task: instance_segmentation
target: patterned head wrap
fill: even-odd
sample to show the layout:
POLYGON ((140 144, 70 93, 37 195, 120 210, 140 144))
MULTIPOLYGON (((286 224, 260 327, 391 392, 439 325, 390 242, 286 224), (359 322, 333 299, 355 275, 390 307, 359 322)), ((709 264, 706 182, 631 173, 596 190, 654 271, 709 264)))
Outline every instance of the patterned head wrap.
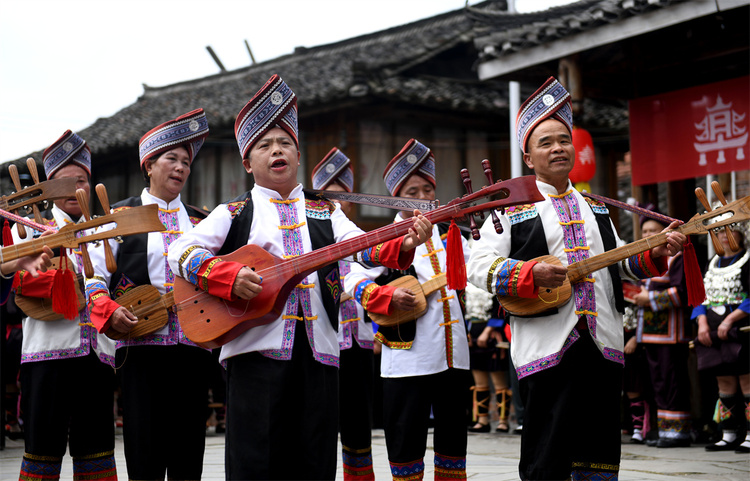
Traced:
POLYGON ((208 123, 203 109, 199 108, 160 125, 154 128, 141 137, 139 145, 140 165, 143 166, 144 162, 162 153, 178 147, 183 147, 187 150, 192 162, 203 144, 209 132, 208 123))
POLYGON ((297 100, 295 94, 279 76, 274 74, 240 111, 235 122, 235 134, 241 154, 243 159, 247 158, 249 152, 254 144, 266 133, 275 127, 280 127, 291 135, 298 149, 299 148, 298 133, 297 100))
POLYGON ((553 118, 562 122, 568 129, 572 137, 572 129, 573 125, 571 97, 567 91, 554 77, 550 77, 537 91, 522 104, 517 115, 516 121, 517 137, 519 145, 523 151, 527 153, 527 142, 529 137, 538 124, 547 119, 553 118))
POLYGON ((325 190, 332 182, 337 182, 348 192, 352 192, 354 184, 353 169, 350 159, 342 152, 338 148, 334 147, 312 170, 312 183, 313 189, 320 190, 325 190))
POLYGON ((44 151, 43 156, 43 164, 46 177, 49 179, 61 168, 70 163, 75 164, 83 168, 91 176, 91 154, 90 149, 84 140, 70 130, 67 130, 60 138, 44 151))
POLYGON ((436 185, 435 174, 435 159, 430 149, 415 139, 410 139, 401 150, 389 163, 386 167, 383 177, 387 188, 391 195, 396 195, 405 181, 414 173, 418 173, 426 179, 434 186, 436 185))

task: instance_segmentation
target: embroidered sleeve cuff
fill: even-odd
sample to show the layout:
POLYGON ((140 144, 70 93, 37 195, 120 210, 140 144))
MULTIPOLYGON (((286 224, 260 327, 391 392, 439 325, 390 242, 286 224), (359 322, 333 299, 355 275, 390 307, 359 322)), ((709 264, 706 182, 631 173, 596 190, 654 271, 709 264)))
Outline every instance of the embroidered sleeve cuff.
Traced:
POLYGON ((392 311, 391 302, 394 292, 396 288, 392 286, 378 286, 375 283, 375 287, 369 293, 367 302, 367 306, 362 305, 369 312, 384 315, 391 315, 392 311))
POLYGON ((518 276, 517 289, 519 297, 530 298, 538 297, 538 287, 534 285, 532 270, 537 261, 528 261, 523 263, 520 272, 518 276))
POLYGON ((217 257, 210 257, 204 261, 197 273, 197 281, 195 284, 209 294, 228 300, 235 300, 232 291, 238 273, 244 266, 243 264, 231 261, 223 261, 217 257))
POLYGON ((656 312, 676 307, 680 307, 680 300, 676 287, 670 287, 669 289, 657 292, 653 291, 649 292, 650 304, 651 309, 656 312))
POLYGON ((90 319, 98 331, 98 332, 103 333, 107 331, 110 327, 110 319, 113 313, 121 306, 116 302, 110 298, 108 292, 99 290, 95 292, 91 295, 89 304, 90 310, 90 319))
POLYGON ((17 293, 26 297, 45 298, 52 298, 52 289, 54 281, 54 277, 57 270, 49 270, 45 272, 39 272, 39 276, 35 278, 31 274, 26 271, 19 272, 19 283, 17 287, 17 293))
POLYGON ((621 262, 621 267, 626 276, 634 280, 643 279, 661 276, 665 274, 668 268, 667 262, 667 258, 663 257, 653 259, 650 251, 646 251, 632 256, 621 262))
POLYGON ((407 252, 401 252, 401 246, 403 242, 403 236, 377 245, 355 254, 355 260, 362 265, 368 267, 376 267, 383 266, 400 270, 405 270, 412 264, 414 256, 414 249, 407 252))

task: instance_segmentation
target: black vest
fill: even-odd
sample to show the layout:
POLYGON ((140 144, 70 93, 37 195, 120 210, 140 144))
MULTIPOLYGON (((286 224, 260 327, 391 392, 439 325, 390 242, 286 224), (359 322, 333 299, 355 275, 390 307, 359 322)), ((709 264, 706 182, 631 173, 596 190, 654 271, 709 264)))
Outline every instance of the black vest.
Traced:
MULTIPOLYGON (((117 269, 110 279, 110 292, 114 292, 116 287, 122 280, 124 275, 132 282, 133 286, 147 285, 151 284, 148 268, 148 233, 143 233, 123 237, 123 242, 120 244, 117 257, 117 269)), ((113 209, 120 207, 136 207, 142 205, 142 200, 140 196, 136 196, 120 201, 112 206, 113 209)), ((189 216, 202 219, 206 217, 204 212, 193 207, 183 204, 189 216)))
MULTIPOLYGON (((247 192, 226 203, 244 202, 245 204, 240 213, 234 217, 225 241, 216 255, 219 256, 233 252, 247 244, 253 219, 253 204, 250 192, 247 192)), ((338 319, 339 299, 341 291, 338 267, 338 262, 334 262, 323 267, 317 271, 318 275, 324 308, 331 324, 335 331, 338 331, 338 319)), ((331 219, 317 219, 306 215, 306 225, 309 231, 313 250, 335 244, 335 238, 333 232, 331 219)), ((316 200, 322 199, 309 191, 303 190, 306 199, 316 200)))

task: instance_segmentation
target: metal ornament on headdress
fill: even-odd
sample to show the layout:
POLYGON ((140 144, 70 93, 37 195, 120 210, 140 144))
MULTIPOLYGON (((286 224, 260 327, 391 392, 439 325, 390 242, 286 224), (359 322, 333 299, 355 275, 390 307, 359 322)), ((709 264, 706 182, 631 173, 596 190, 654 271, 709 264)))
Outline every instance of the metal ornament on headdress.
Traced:
POLYGON ((342 152, 338 148, 334 147, 328 153, 312 170, 312 183, 313 189, 321 190, 325 189, 334 182, 338 182, 347 192, 352 192, 354 185, 353 169, 349 158, 342 152))
POLYGON ((139 154, 141 166, 147 160, 167 151, 181 146, 186 148, 192 162, 203 144, 209 132, 208 123, 203 109, 200 108, 163 123, 151 130, 141 137, 139 144, 139 154))
POLYGON ((535 127, 543 121, 553 117, 565 124, 572 136, 573 122, 571 96, 567 91, 554 77, 550 77, 538 90, 521 105, 516 118, 517 139, 522 151, 527 152, 527 145, 528 138, 535 127))
POLYGON ((43 156, 43 164, 46 176, 49 180, 60 168, 71 163, 78 165, 91 175, 91 155, 90 150, 84 139, 74 133, 70 130, 66 130, 60 138, 44 151, 43 156))
POLYGON ((267 132, 275 127, 281 128, 291 135, 297 147, 299 148, 298 135, 297 101, 295 93, 289 87, 278 75, 274 74, 240 111, 235 122, 235 135, 242 158, 246 158, 253 145, 267 132))
POLYGON ((396 195, 403 184, 412 174, 417 173, 421 175, 435 186, 436 185, 435 174, 435 159, 430 149, 415 139, 410 139, 401 150, 389 163, 386 167, 383 177, 387 188, 391 195, 396 195))

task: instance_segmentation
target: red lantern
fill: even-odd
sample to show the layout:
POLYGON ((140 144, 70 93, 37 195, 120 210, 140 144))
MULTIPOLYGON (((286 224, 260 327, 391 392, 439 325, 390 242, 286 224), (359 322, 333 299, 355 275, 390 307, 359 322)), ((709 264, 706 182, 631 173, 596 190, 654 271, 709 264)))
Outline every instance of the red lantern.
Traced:
POLYGON ((575 184, 583 182, 587 182, 594 177, 596 170, 596 163, 595 152, 591 135, 584 129, 573 127, 572 139, 576 154, 574 166, 569 175, 571 182, 575 184))

